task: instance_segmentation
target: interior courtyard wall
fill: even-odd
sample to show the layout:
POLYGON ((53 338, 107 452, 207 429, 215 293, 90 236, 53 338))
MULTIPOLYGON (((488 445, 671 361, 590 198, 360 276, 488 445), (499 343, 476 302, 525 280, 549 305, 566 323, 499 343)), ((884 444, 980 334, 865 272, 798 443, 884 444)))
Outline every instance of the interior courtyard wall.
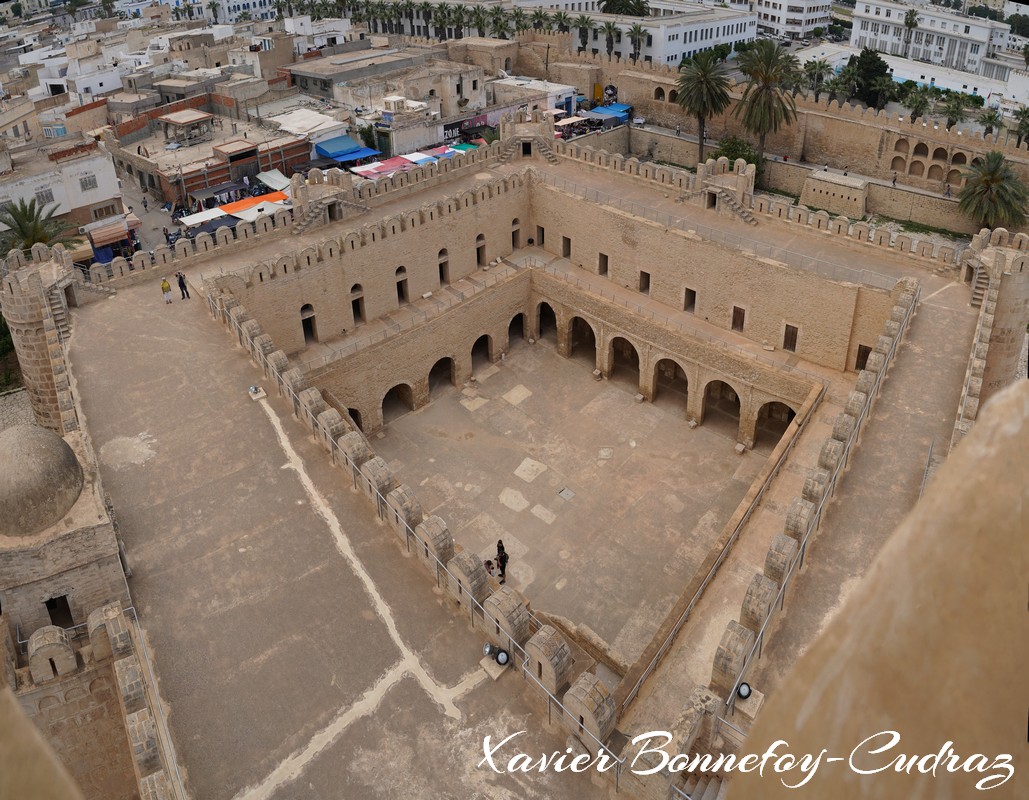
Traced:
MULTIPOLYGON (((296 353, 306 346, 300 308, 309 303, 313 308, 318 339, 323 341, 355 330, 351 288, 358 284, 362 287, 365 321, 376 319, 399 309, 396 270, 402 266, 406 269, 408 299, 416 300, 426 293, 440 291, 439 269, 440 251, 446 249, 450 283, 456 282, 478 270, 476 239, 481 233, 485 238, 485 261, 512 253, 512 220, 525 221, 527 189, 524 184, 479 202, 463 203, 469 193, 457 196, 461 206, 449 214, 440 214, 437 208, 431 221, 370 241, 375 225, 365 230, 365 245, 351 250, 345 241, 337 258, 271 277, 258 267, 251 271, 249 286, 239 282, 225 284, 249 310, 275 342, 288 354, 296 353)), ((325 229, 341 238, 353 228, 348 222, 325 229)))
POLYGON ((561 256, 564 236, 571 239, 571 262, 597 274, 601 253, 607 256, 608 278, 617 285, 634 289, 639 286, 641 270, 650 273, 650 297, 678 310, 683 310, 686 288, 696 292, 696 317, 731 332, 734 306, 745 309, 744 336, 760 343, 781 347, 786 323, 799 327, 797 354, 810 361, 836 369, 853 368, 847 354, 854 348, 853 332, 868 333, 868 339, 860 342, 871 347, 892 306, 887 292, 851 284, 828 281, 812 273, 757 260, 715 243, 703 241, 599 205, 570 202, 568 195, 538 184, 533 190, 533 219, 544 228, 544 249, 561 256), (877 317, 866 321, 857 319, 859 293, 883 294, 881 304, 869 303, 863 312, 877 317), (874 315, 873 306, 881 305, 881 315, 874 315))

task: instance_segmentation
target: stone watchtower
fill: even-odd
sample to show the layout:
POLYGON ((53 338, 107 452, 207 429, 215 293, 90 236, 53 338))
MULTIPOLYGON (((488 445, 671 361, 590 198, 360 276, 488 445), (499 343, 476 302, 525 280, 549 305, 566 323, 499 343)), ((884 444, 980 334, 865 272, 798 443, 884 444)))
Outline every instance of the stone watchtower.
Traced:
POLYGON ((69 254, 59 245, 54 247, 53 258, 47 245, 37 244, 31 249, 31 260, 27 261, 20 250, 12 250, 0 267, 0 310, 10 330, 26 388, 37 423, 61 435, 78 430, 78 419, 70 391, 64 349, 69 332, 68 307, 76 304, 76 284, 69 254))

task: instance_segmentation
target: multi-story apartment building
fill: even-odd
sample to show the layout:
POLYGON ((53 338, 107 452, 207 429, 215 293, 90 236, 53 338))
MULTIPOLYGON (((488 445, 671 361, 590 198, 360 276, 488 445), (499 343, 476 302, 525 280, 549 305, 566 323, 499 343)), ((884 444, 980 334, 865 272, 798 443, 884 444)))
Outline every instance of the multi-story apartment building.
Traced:
POLYGON ((757 0, 754 6, 757 17, 757 27, 759 32, 781 38, 796 40, 802 40, 812 36, 817 28, 825 29, 829 27, 831 4, 826 0, 757 0))
POLYGON ((1006 49, 1010 31, 1009 24, 938 9, 934 6, 916 7, 886 0, 858 0, 854 10, 851 44, 860 48, 869 47, 885 53, 1001 80, 1006 79, 1011 64, 995 57, 1006 49), (906 13, 911 10, 917 13, 917 27, 909 31, 905 24, 906 13))

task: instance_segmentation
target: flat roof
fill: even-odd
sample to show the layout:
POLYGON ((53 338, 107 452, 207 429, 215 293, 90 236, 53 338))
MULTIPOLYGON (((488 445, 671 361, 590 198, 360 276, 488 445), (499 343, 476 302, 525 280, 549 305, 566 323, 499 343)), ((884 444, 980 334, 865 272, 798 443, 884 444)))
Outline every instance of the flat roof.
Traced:
POLYGON ((187 109, 159 116, 158 121, 178 125, 183 125, 192 124, 213 119, 214 115, 206 112, 199 111, 192 109, 187 109))

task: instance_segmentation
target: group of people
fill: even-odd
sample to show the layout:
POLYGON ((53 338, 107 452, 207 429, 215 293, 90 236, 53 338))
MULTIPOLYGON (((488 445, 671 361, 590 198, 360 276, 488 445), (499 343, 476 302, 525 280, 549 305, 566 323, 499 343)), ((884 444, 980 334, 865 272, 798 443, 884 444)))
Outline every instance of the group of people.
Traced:
POLYGON ((484 562, 484 566, 488 574, 492 577, 499 577, 499 584, 505 584, 506 580, 506 573, 509 557, 506 551, 502 540, 498 540, 495 561, 488 559, 484 562))
MULTIPOLYGON (((191 299, 188 288, 185 275, 181 271, 174 274, 181 294, 181 299, 191 299)), ((163 277, 161 283, 161 289, 165 304, 171 304, 172 300, 171 285, 167 277, 163 277)))

